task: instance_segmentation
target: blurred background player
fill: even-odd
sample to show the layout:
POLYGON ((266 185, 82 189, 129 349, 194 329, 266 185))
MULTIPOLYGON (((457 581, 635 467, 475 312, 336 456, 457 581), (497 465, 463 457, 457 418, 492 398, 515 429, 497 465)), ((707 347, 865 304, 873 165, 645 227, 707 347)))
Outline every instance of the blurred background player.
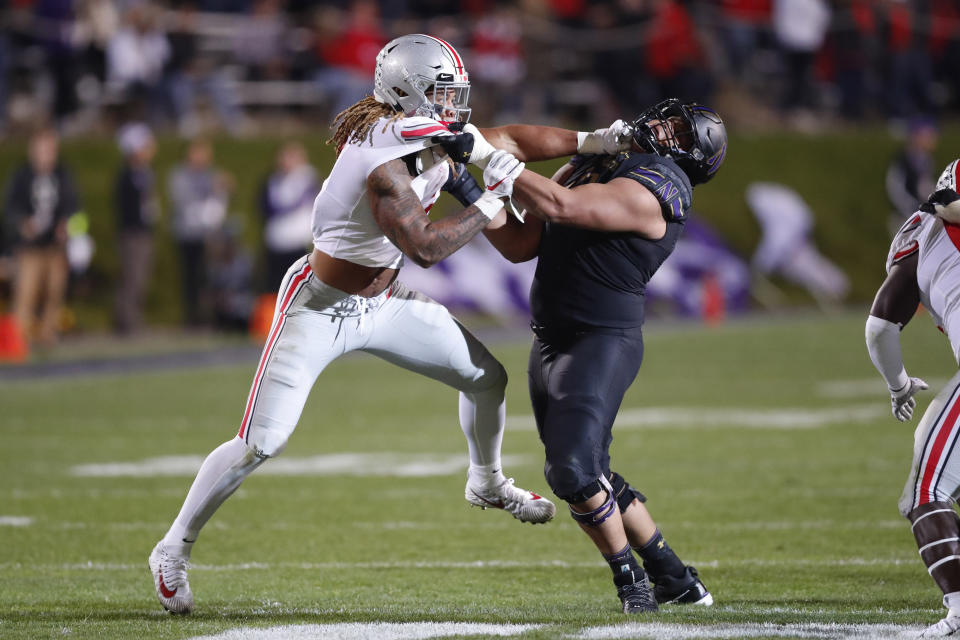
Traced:
POLYGON ((312 239, 311 226, 313 202, 319 188, 319 179, 316 171, 309 163, 306 149, 299 142, 288 142, 282 146, 277 155, 275 170, 268 176, 261 190, 259 203, 264 225, 263 233, 266 268, 266 290, 272 292, 278 288, 289 266, 307 251, 312 239))
POLYGON ((405 255, 422 266, 432 265, 451 254, 488 225, 503 208, 501 198, 510 196, 513 179, 524 165, 505 152, 490 162, 483 176, 488 189, 469 206, 435 222, 426 215, 450 177, 451 165, 431 148, 435 136, 451 136, 448 126, 468 120, 469 81, 460 55, 445 41, 416 33, 393 40, 378 54, 372 95, 337 115, 331 140, 338 150, 338 158, 313 207, 314 249, 291 266, 280 286, 274 320, 255 376, 237 436, 214 450, 205 460, 174 523, 148 558, 159 601, 173 613, 189 613, 195 605, 187 577, 187 561, 202 526, 250 473, 269 458, 281 454, 295 428, 311 388, 327 364, 348 351, 361 350, 454 387, 460 392, 460 423, 468 444, 470 461, 465 496, 472 505, 504 509, 523 522, 548 522, 556 511, 551 501, 517 487, 501 471, 500 452, 504 428, 506 371, 487 349, 439 304, 395 281, 405 255))
POLYGON ((579 153, 550 180, 526 170, 515 180, 513 196, 526 210, 524 221, 503 214, 484 233, 504 256, 515 262, 540 258, 530 295, 534 337, 528 372, 533 410, 546 455, 545 474, 553 493, 569 504, 570 513, 610 565, 624 613, 656 611, 659 603, 711 605, 713 601, 694 568, 686 566, 669 547, 643 504, 646 498, 609 467, 612 429, 623 396, 639 371, 643 353, 644 290, 647 281, 672 252, 692 202, 692 187, 713 177, 724 159, 727 141, 724 125, 714 110, 694 104, 686 105, 670 99, 642 113, 630 127, 618 120, 608 128, 589 133, 518 124, 478 131, 470 124, 464 129, 476 137, 471 163, 490 145, 515 152, 523 161, 579 153), (644 560, 641 569, 633 550, 644 560))
MULTIPOLYGON (((886 263, 887 276, 877 293, 866 323, 866 343, 872 362, 887 383, 894 416, 901 421, 910 421, 916 404, 915 394, 928 388, 927 382, 907 375, 902 359, 900 332, 922 304, 939 328, 948 336, 955 360, 960 361, 960 223, 960 197, 957 193, 960 160, 954 160, 940 176, 934 193, 902 227, 893 239, 886 263)), ((947 616, 921 633, 921 637, 949 636, 960 632, 960 521, 953 507, 960 491, 960 449, 955 444, 960 425, 956 418, 960 408, 960 373, 957 373, 932 400, 916 428, 912 467, 899 503, 900 512, 909 520, 923 561, 930 575, 944 594, 943 603, 948 609, 947 616)))
POLYGON ((60 317, 68 280, 68 269, 66 251, 68 218, 79 210, 78 197, 69 171, 59 160, 59 137, 53 129, 45 128, 37 131, 30 139, 27 162, 12 175, 7 186, 3 214, 6 235, 12 245, 16 272, 13 290, 13 314, 24 336, 42 345, 52 345, 57 339, 60 317))
POLYGON ((887 195, 893 209, 890 219, 891 233, 895 233, 905 221, 913 215, 918 207, 933 190, 935 165, 934 153, 939 137, 938 127, 933 119, 927 116, 915 116, 907 122, 905 142, 888 165, 885 176, 885 183, 887 195))
POLYGON ((118 134, 118 144, 124 156, 124 163, 115 182, 115 201, 118 229, 118 253, 120 261, 120 276, 115 305, 115 328, 118 333, 124 335, 133 333, 141 328, 144 297, 147 289, 153 262, 155 228, 160 216, 160 210, 156 187, 156 180, 152 165, 156 150, 156 143, 152 132, 145 124, 137 122, 124 126, 118 134))
POLYGON ((179 249, 183 321, 186 326, 194 327, 210 322, 211 313, 207 279, 210 266, 208 255, 208 245, 224 223, 233 182, 229 175, 213 166, 214 152, 212 142, 203 138, 196 138, 189 143, 183 163, 174 167, 168 178, 168 190, 171 207, 173 231, 179 249))
POLYGON ((774 286, 765 279, 776 275, 805 288, 823 309, 836 309, 849 292, 850 282, 845 273, 819 250, 814 239, 814 216, 808 204, 796 190, 783 184, 765 181, 748 183, 744 198, 761 227, 761 238, 751 260, 757 291, 775 290, 774 286))

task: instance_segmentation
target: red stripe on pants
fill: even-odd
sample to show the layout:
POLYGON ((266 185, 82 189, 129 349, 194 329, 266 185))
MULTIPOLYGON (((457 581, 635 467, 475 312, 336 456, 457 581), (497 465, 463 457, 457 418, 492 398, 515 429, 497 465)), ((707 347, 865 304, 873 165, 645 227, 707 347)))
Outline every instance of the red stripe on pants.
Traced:
POLYGON ((299 285, 312 271, 308 262, 302 271, 291 280, 277 313, 275 324, 263 352, 248 399, 238 436, 244 439, 248 423, 259 388, 263 373, 275 342, 285 322, 285 314, 291 304, 293 296, 299 285))
POLYGON ((960 413, 960 403, 955 395, 953 403, 934 442, 923 473, 920 488, 920 493, 916 507, 936 500, 930 494, 932 481, 943 455, 945 446, 953 431, 957 418, 960 413))

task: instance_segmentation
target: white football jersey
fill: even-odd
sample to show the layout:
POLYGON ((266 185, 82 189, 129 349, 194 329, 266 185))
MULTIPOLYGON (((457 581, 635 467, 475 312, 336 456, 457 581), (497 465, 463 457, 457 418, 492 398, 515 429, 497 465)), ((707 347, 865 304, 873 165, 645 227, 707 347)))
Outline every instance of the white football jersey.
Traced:
POLYGON ((948 337, 956 360, 960 363, 960 225, 946 223, 935 215, 917 212, 902 226, 893 239, 886 263, 887 272, 895 264, 908 256, 918 253, 917 279, 922 303, 938 326, 948 337))
POLYGON ((419 152, 418 167, 421 171, 412 181, 412 187, 427 211, 438 198, 441 188, 449 176, 449 163, 440 161, 430 148, 430 137, 449 133, 446 124, 424 117, 405 117, 392 122, 384 117, 372 127, 368 136, 361 142, 352 142, 345 145, 314 203, 312 221, 314 246, 328 255, 366 266, 397 268, 402 265, 402 253, 382 232, 374 219, 367 194, 366 180, 373 170, 388 161, 419 152))

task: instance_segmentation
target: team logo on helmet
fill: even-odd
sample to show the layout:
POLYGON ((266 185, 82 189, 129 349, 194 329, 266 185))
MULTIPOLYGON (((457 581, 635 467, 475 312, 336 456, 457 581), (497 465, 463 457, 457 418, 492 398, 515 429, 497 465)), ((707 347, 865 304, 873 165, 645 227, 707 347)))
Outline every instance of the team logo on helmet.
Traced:
POLYGON ((727 137, 724 124, 717 112, 708 107, 694 103, 682 104, 678 99, 668 99, 643 112, 633 123, 635 144, 643 150, 673 159, 687 175, 693 185, 705 183, 714 176, 724 161, 727 148, 727 137))

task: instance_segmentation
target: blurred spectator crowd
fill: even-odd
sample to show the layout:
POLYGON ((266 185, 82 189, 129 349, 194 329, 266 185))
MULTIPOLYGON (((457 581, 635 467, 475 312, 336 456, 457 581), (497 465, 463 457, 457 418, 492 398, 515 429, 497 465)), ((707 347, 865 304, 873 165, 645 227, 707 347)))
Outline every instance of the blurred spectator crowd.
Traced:
POLYGON ((213 126, 238 134, 253 130, 264 115, 295 114, 298 121, 330 117, 370 91, 375 54, 392 36, 425 31, 450 41, 464 54, 474 87, 471 97, 475 121, 487 124, 512 120, 601 122, 633 113, 667 95, 717 104, 740 126, 791 124, 814 126, 824 122, 884 118, 902 122, 919 113, 937 116, 960 109, 960 4, 955 0, 488 0, 352 0, 348 1, 288 0, 6 0, 0 36, 0 131, 9 131, 46 113, 62 134, 84 133, 135 119, 189 136, 213 126))

